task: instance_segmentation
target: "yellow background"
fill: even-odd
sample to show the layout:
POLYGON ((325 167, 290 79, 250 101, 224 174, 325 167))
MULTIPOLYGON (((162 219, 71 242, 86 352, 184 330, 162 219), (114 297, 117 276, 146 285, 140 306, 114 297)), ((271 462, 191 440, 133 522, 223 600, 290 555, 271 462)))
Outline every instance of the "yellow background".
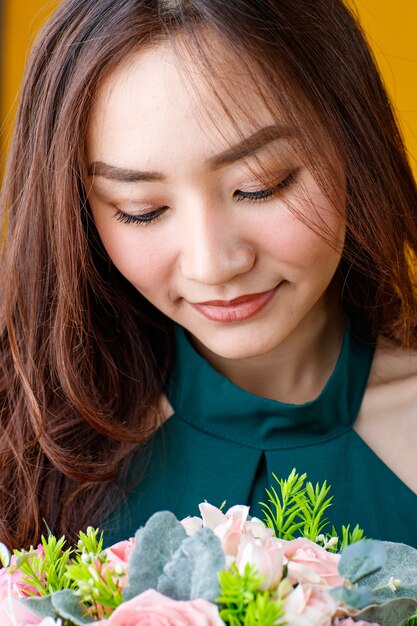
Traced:
MULTIPOLYGON (((417 0, 350 0, 355 6, 373 49, 398 115, 415 172, 417 172, 417 39, 416 35, 417 17, 417 0)), ((3 123, 2 144, 4 149, 10 134, 20 80, 28 49, 38 28, 57 4, 57 0, 3 0, 3 23, 2 78, 0 108, 1 119, 3 123)))

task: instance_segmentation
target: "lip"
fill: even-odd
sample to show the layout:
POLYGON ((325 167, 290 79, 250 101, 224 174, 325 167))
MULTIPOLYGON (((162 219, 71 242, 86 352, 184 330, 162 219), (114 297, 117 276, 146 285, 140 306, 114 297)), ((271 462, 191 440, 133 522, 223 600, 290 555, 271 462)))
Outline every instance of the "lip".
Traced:
POLYGON ((264 292, 245 295, 241 296, 229 301, 223 300, 216 300, 198 303, 190 303, 192 307, 208 319, 212 321, 227 323, 242 321, 255 315, 263 309, 273 298, 279 286, 278 284, 274 289, 264 292))

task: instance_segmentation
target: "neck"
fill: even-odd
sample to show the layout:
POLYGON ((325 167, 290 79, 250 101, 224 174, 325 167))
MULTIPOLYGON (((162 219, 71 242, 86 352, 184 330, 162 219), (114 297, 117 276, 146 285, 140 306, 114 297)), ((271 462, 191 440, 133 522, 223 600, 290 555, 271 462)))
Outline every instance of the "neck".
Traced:
POLYGON ((314 400, 319 395, 333 371, 341 349, 344 323, 340 316, 320 302, 316 306, 296 329, 280 344, 272 352, 245 359, 226 359, 215 354, 198 342, 196 346, 201 355, 218 371, 239 387, 255 395, 285 403, 299 404, 314 400))

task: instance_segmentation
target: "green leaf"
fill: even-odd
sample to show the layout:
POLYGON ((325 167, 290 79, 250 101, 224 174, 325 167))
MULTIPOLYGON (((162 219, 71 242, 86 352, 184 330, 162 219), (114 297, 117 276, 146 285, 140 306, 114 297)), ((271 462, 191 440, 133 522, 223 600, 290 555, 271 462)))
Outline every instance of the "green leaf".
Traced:
MULTIPOLYGON (((77 590, 77 594, 85 605, 91 607, 91 616, 106 617, 123 602, 121 590, 120 577, 112 567, 108 567, 106 554, 102 550, 102 536, 98 537, 98 531, 91 529, 87 529, 87 534, 80 533, 80 538, 75 558, 65 566, 65 575, 72 588, 77 590)), ((123 576, 123 571, 120 571, 120 576, 123 576)))
POLYGON ((161 593, 176 600, 192 600, 200 598, 214 602, 219 593, 218 572, 225 567, 225 557, 220 541, 211 529, 202 528, 192 536, 185 539, 169 563, 165 565, 163 572, 158 581, 157 590, 161 593))
POLYGON ((48 535, 48 537, 41 536, 43 552, 40 552, 32 548, 28 551, 14 551, 16 558, 16 568, 20 570, 23 575, 21 581, 34 589, 28 592, 32 595, 47 596, 56 591, 72 586, 66 575, 66 568, 73 552, 72 548, 62 551, 66 542, 65 537, 61 537, 58 541, 54 535, 48 535))
POLYGON ((145 526, 137 531, 135 535, 135 546, 130 555, 128 565, 129 583, 124 592, 124 600, 128 600, 151 588, 156 589, 164 567, 171 559, 180 546, 182 542, 187 536, 186 531, 173 514, 167 511, 163 511, 154 514, 148 521, 145 526))
POLYGON ((58 591, 51 595, 52 604, 58 616, 69 621, 76 626, 83 626, 91 623, 91 617, 86 613, 85 609, 81 604, 79 599, 73 590, 64 590, 58 591))
POLYGON ((86 528, 86 532, 80 531, 79 535, 78 546, 78 553, 84 553, 93 554, 99 556, 103 549, 103 532, 96 528, 90 526, 86 528))
POLYGON ((283 616, 282 602, 274 602, 267 591, 263 593, 258 593, 252 602, 248 606, 244 621, 244 626, 284 626, 285 622, 280 620, 283 616))
POLYGON ((220 595, 216 600, 220 610, 220 617, 227 626, 285 626, 281 619, 284 615, 283 601, 277 599, 273 591, 260 592, 259 589, 262 579, 253 566, 246 564, 243 574, 239 572, 234 563, 229 570, 223 570, 219 572, 219 578, 221 589, 220 595))
POLYGON ((275 474, 271 474, 279 487, 280 495, 272 485, 266 492, 268 499, 268 503, 260 502, 262 507, 266 525, 274 530, 277 537, 289 540, 293 539, 297 531, 305 525, 305 518, 302 514, 304 504, 308 499, 304 485, 307 475, 298 476, 294 467, 287 479, 280 479, 275 474))
MULTIPOLYGON (((262 509, 266 526, 273 529, 276 537, 287 540, 291 540, 299 536, 305 537, 315 542, 320 534, 328 535, 327 529, 330 523, 325 514, 328 508, 332 506, 333 496, 329 495, 331 488, 326 481, 313 485, 310 481, 306 483, 307 474, 298 475, 294 467, 287 479, 281 479, 272 473, 274 479, 278 486, 279 490, 272 486, 266 490, 267 501, 259 503, 262 509)), ((363 531, 357 527, 354 534, 356 540, 363 536, 363 531)), ((342 543, 343 546, 350 542, 347 530, 345 539, 342 543)), ((336 551, 332 545, 331 550, 336 551)))
POLYGON ((382 568, 376 572, 362 579, 361 584, 373 587, 384 587, 373 591, 375 595, 380 601, 385 601, 403 597, 417 599, 417 550, 402 543, 383 542, 385 550, 386 556, 385 562, 382 568), (399 580, 400 584, 395 591, 386 586, 391 579, 399 580))
POLYGON ((341 532, 337 532, 333 525, 331 535, 340 537, 339 548, 340 552, 349 545, 356 542, 366 538, 363 529, 361 529, 357 523, 351 532, 350 528, 350 524, 346 526, 342 525, 341 532))
POLYGON ((401 598, 394 600, 392 600, 382 605, 372 605, 355 615, 355 621, 362 620, 369 622, 374 622, 381 626, 405 626, 408 620, 416 613, 417 607, 417 601, 412 598, 401 598))
POLYGON ((27 607, 37 615, 42 618, 50 616, 56 616, 56 614, 52 602, 51 595, 47 596, 26 598, 19 600, 23 605, 27 607))
POLYGON ((338 566, 339 574, 346 580, 353 583, 381 568, 385 560, 385 550, 383 542, 368 540, 361 540, 349 546, 343 550, 338 566))
POLYGON ((375 601, 373 597, 372 589, 365 587, 355 587, 350 589, 342 586, 330 590, 329 593, 334 599, 342 602, 348 606, 358 609, 368 606, 371 602, 375 601))

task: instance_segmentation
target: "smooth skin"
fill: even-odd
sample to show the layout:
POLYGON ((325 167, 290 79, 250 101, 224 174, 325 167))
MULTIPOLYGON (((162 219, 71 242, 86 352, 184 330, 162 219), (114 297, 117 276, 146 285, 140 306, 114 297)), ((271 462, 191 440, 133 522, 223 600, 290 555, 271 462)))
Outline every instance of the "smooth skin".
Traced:
MULTIPOLYGON (((225 63, 222 75, 239 103, 249 102, 251 111, 256 110, 256 125, 238 108, 239 133, 192 65, 180 63, 169 44, 161 44, 126 59, 100 86, 90 120, 88 139, 89 178, 86 186, 93 217, 104 246, 115 266, 152 304, 188 331, 198 351, 219 371, 247 391, 283 402, 300 403, 314 399, 328 380, 340 351, 344 323, 327 292, 340 260, 345 231, 343 211, 343 174, 340 179, 339 207, 321 190, 294 150, 291 137, 293 129, 277 126, 236 59, 225 63), (213 321, 192 305, 209 301, 226 300, 276 290, 264 308, 246 319, 213 321), (302 216, 320 226, 324 224, 332 244, 308 225, 302 216), (269 171, 269 185, 260 180, 263 166, 269 171), (210 115, 204 114, 210 102, 210 115)), ((378 344, 368 388, 355 428, 362 438, 403 481, 417 493, 417 467, 415 447, 417 432, 417 355, 404 352, 385 341, 378 344)))

